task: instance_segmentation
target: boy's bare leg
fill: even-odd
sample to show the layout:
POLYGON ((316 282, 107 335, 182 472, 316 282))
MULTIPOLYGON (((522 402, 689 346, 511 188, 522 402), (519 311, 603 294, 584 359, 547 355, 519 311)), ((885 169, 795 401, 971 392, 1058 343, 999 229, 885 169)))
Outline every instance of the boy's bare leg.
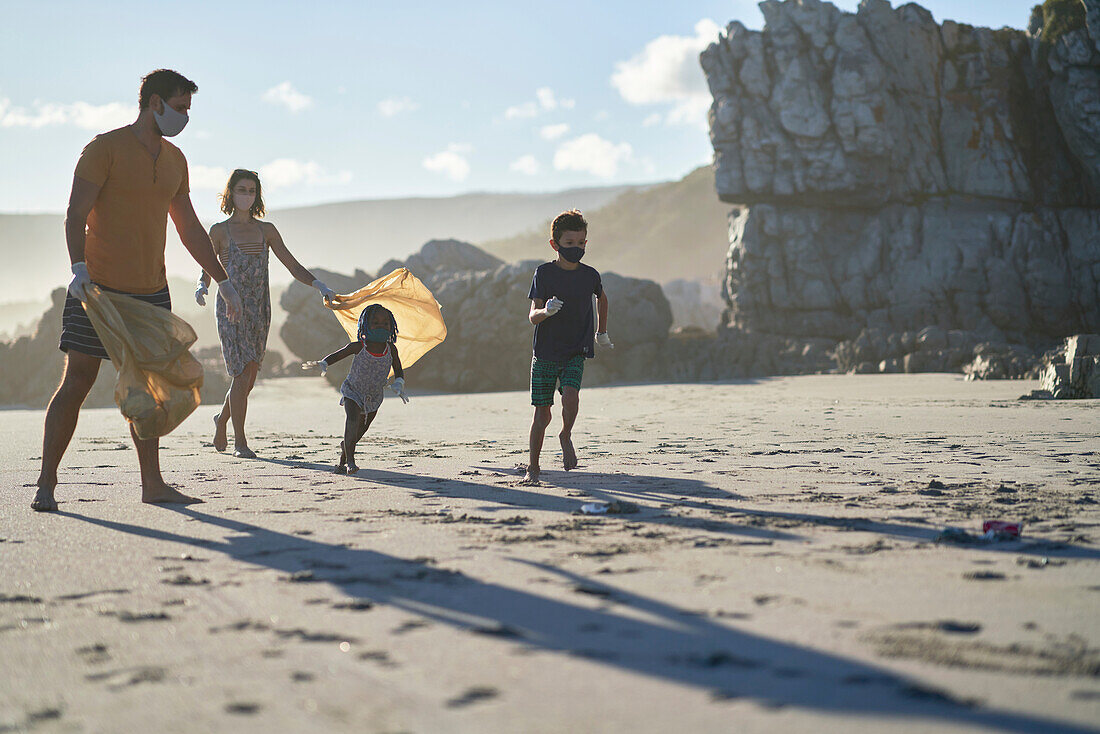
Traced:
POLYGON ((184 494, 165 483, 160 472, 159 455, 159 439, 139 439, 132 426, 130 430, 137 452, 141 476, 142 488, 142 501, 146 503, 168 503, 189 504, 202 502, 202 500, 184 494))
POLYGON ((225 450, 228 446, 227 429, 231 416, 231 401, 232 387, 227 391, 220 414, 214 416, 215 431, 212 443, 215 449, 220 452, 225 450))
POLYGON ((578 463, 574 447, 571 441, 571 432, 579 411, 579 391, 575 388, 566 386, 563 390, 562 401, 562 414, 563 426, 559 436, 563 454, 563 468, 568 471, 577 467, 578 463))
POLYGON ((530 455, 527 470, 523 481, 533 483, 538 481, 540 473, 539 459, 544 439, 545 431, 551 420, 551 406, 535 406, 533 422, 530 433, 529 444, 530 455))
POLYGON ((62 382, 48 404, 45 421, 40 475, 37 481, 38 489, 30 507, 37 511, 57 511, 54 493, 57 482, 57 469, 76 427, 80 408, 95 381, 100 365, 101 359, 71 350, 67 353, 62 382))

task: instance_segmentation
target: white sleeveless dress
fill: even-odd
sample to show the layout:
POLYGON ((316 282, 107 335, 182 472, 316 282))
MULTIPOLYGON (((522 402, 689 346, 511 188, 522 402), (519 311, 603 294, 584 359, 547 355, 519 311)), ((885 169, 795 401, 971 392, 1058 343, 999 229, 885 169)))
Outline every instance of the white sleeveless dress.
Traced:
POLYGON ((352 400, 366 413, 375 412, 383 402, 383 392, 393 363, 389 344, 381 356, 374 356, 365 347, 355 355, 348 375, 341 386, 341 405, 347 400, 352 400))

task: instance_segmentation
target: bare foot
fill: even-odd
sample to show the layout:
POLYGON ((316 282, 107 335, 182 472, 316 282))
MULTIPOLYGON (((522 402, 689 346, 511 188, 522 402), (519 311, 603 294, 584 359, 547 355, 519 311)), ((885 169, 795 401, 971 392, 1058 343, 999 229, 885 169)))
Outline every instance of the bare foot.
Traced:
POLYGON ((31 504, 31 508, 36 511, 43 512, 57 512, 58 506, 54 497, 54 486, 39 486, 35 496, 31 504))
POLYGON ((228 421, 221 421, 220 413, 213 417, 215 427, 215 431, 213 439, 213 445, 216 450, 220 452, 224 451, 228 447, 227 430, 228 421))
POLYGON ((142 494, 142 502, 158 504, 187 504, 202 503, 203 500, 186 495, 166 484, 162 483, 161 484, 149 487, 143 487, 142 494))
POLYGON ((244 446, 239 446, 235 447, 234 456, 238 458, 253 459, 257 458, 257 455, 246 445, 244 446))
POLYGON ((540 467, 536 466, 528 466, 524 477, 519 484, 526 485, 538 485, 540 473, 540 467))
POLYGON ((559 437, 563 454, 563 465, 565 470, 570 470, 575 469, 578 465, 576 453, 569 435, 560 434, 559 437))
POLYGON ((359 471, 359 467, 353 462, 349 461, 347 465, 346 472, 349 475, 354 475, 359 471))

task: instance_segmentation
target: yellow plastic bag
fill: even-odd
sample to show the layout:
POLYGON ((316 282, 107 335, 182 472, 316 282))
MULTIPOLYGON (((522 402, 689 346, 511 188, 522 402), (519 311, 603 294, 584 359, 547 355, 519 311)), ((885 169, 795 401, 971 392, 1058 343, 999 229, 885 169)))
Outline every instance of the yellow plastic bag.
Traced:
POLYGON ((358 318, 364 308, 371 304, 381 304, 392 312, 398 325, 397 347, 403 369, 408 368, 434 347, 445 340, 447 331, 440 306, 426 286, 406 268, 399 268, 351 294, 334 296, 326 305, 332 310, 352 342, 358 340, 358 318))
POLYGON ((140 439, 149 439, 167 435, 192 413, 200 402, 200 391, 203 381, 203 368, 188 349, 198 339, 191 326, 168 310, 122 294, 113 293, 90 285, 84 307, 118 373, 114 397, 123 415, 131 424, 140 439))

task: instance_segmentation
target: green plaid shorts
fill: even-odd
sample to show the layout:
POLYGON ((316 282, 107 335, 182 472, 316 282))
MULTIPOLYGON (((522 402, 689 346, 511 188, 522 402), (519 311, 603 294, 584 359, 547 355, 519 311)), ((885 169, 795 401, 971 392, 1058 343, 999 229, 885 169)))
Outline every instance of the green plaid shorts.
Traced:
POLYGON ((533 357, 531 369, 531 391, 532 405, 540 407, 554 405, 553 393, 556 385, 560 394, 566 386, 580 390, 585 360, 584 355, 576 355, 564 361, 554 361, 533 357))

